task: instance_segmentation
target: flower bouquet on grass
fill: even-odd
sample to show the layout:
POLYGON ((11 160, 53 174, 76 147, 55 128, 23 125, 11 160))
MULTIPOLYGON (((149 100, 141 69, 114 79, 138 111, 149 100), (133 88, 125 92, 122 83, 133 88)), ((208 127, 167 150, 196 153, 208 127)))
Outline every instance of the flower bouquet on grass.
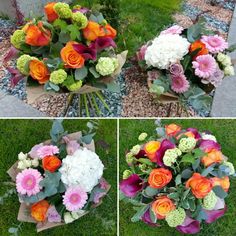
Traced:
POLYGON ((16 181, 16 190, 21 204, 18 215, 18 220, 22 222, 28 222, 37 223, 37 231, 39 232, 46 229, 70 223, 89 213, 89 211, 102 203, 102 198, 106 195, 111 187, 103 177, 104 166, 97 154, 95 152, 95 147, 92 138, 93 134, 88 134, 84 136, 79 132, 68 135, 64 130, 60 121, 56 121, 53 125, 51 132, 52 140, 41 143, 34 146, 29 153, 25 154, 21 152, 18 156, 18 160, 7 172, 15 183, 16 181))
POLYGON ((234 75, 234 68, 232 65, 231 59, 226 53, 234 51, 236 46, 229 47, 228 43, 220 36, 205 30, 202 21, 187 29, 183 29, 181 26, 175 25, 163 31, 153 40, 144 45, 137 54, 138 60, 142 66, 147 71, 148 85, 152 94, 161 102, 166 102, 179 101, 183 104, 191 105, 197 112, 205 111, 209 111, 212 103, 212 96, 209 95, 211 91, 221 84, 225 76, 229 76, 234 75))
POLYGON ((127 51, 117 55, 115 51, 116 43, 114 42, 117 32, 112 26, 107 23, 102 14, 77 5, 72 7, 65 3, 61 2, 50 2, 45 7, 45 16, 37 19, 32 19, 20 29, 16 30, 11 37, 12 48, 6 57, 5 61, 9 60, 12 56, 18 56, 16 67, 18 68, 9 70, 12 75, 12 84, 15 85, 21 80, 26 78, 28 82, 27 90, 29 103, 33 103, 36 99, 45 95, 45 91, 70 93, 73 94, 82 94, 84 107, 90 106, 96 112, 100 114, 97 104, 97 99, 101 101, 107 109, 103 96, 99 91, 105 89, 115 92, 119 92, 119 88, 115 81, 116 77, 120 74, 122 68, 126 60, 127 51))
POLYGON ((157 128, 157 136, 148 138, 146 133, 141 134, 139 138, 142 143, 133 147, 126 155, 126 160, 129 166, 129 170, 125 170, 123 174, 123 179, 120 183, 120 187, 121 199, 134 205, 137 212, 132 218, 132 222, 142 221, 155 228, 167 223, 169 227, 176 228, 180 233, 193 234, 198 233, 202 222, 210 224, 225 214, 227 208, 225 203, 225 199, 228 195, 230 184, 230 177, 236 176, 234 166, 222 152, 221 147, 214 136, 208 132, 201 132, 193 128, 183 129, 174 123, 163 128, 161 127, 157 128))

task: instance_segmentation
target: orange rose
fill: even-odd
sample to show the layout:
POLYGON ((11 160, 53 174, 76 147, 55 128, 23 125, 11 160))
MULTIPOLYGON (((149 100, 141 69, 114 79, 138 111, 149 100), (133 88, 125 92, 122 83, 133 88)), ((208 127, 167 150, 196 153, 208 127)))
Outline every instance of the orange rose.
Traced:
POLYGON ((220 178, 217 177, 211 178, 211 181, 214 187, 216 186, 220 186, 225 190, 223 191, 228 192, 230 185, 229 177, 228 176, 224 176, 226 177, 220 178))
POLYGON ((156 153, 159 149, 161 144, 159 141, 150 141, 152 142, 148 142, 144 147, 144 150, 147 156, 151 161, 156 162, 154 161, 156 154, 156 153))
POLYGON ((31 206, 31 215, 36 221, 41 222, 45 221, 46 219, 47 212, 50 205, 49 204, 46 200, 41 200, 43 201, 40 201, 36 203, 31 206))
POLYGON ((205 165, 203 166, 207 167, 213 164, 214 163, 221 163, 224 159, 221 151, 215 150, 214 149, 208 153, 207 154, 206 156, 202 157, 201 162, 205 165))
POLYGON ((166 133, 168 136, 175 136, 180 130, 181 132, 181 127, 175 124, 171 124, 166 126, 165 125, 166 133))
POLYGON ((213 186, 211 182, 211 180, 207 179, 208 178, 202 176, 198 173, 194 173, 192 177, 188 180, 186 184, 186 188, 191 188, 193 194, 196 198, 201 199, 207 196, 210 191, 211 191, 213 186))
POLYGON ((195 136, 191 131, 187 131, 189 132, 182 133, 176 137, 178 138, 176 139, 180 139, 182 136, 186 136, 190 138, 195 138, 195 136))
POLYGON ((195 59, 199 56, 201 55, 205 55, 209 53, 208 48, 207 50, 206 45, 199 40, 195 41, 195 42, 191 44, 190 49, 190 53, 191 53, 198 49, 201 49, 195 57, 194 55, 194 59, 195 59))
MULTIPOLYGON (((87 26, 84 30, 83 28, 83 34, 85 38, 86 39, 90 41, 95 41, 98 37, 102 37, 106 35, 105 32, 104 27, 95 22, 91 21, 89 21, 87 26)), ((111 33, 110 30, 109 33, 111 33)))
POLYGON ((33 79, 37 80, 40 84, 44 84, 48 81, 50 77, 50 73, 48 69, 44 63, 40 61, 35 59, 36 60, 31 60, 29 64, 30 74, 33 79))
POLYGON ((149 176, 148 181, 150 187, 160 189, 164 187, 170 182, 172 178, 172 174, 170 170, 163 168, 156 168, 158 169, 153 169, 149 176))
POLYGON ((113 39, 117 36, 117 32, 111 25, 107 24, 105 27, 105 31, 106 35, 104 36, 111 37, 113 39))
POLYGON ((152 209, 158 219, 165 219, 166 215, 171 211, 172 211, 176 208, 173 202, 166 196, 159 196, 156 201, 152 203, 152 209))
POLYGON ((55 156, 46 156, 48 157, 44 157, 42 161, 43 166, 44 170, 46 170, 52 172, 52 173, 56 171, 61 165, 61 160, 55 156))
POLYGON ((42 22, 38 22, 38 25, 35 25, 31 24, 31 23, 26 25, 23 29, 26 34, 26 44, 33 46, 46 46, 50 43, 51 39, 51 34, 50 30, 44 28, 43 24, 42 22))
POLYGON ((50 2, 52 3, 48 3, 44 8, 44 10, 48 20, 48 22, 52 22, 56 20, 56 18, 57 20, 59 16, 58 15, 54 9, 54 7, 56 3, 57 2, 50 2))
POLYGON ((82 68, 84 66, 85 60, 82 55, 78 53, 78 52, 74 50, 73 45, 74 44, 76 44, 76 42, 71 42, 73 41, 69 42, 68 42, 64 48, 62 48, 61 53, 61 57, 65 64, 65 67, 68 68, 74 68, 74 69, 78 68, 82 68))

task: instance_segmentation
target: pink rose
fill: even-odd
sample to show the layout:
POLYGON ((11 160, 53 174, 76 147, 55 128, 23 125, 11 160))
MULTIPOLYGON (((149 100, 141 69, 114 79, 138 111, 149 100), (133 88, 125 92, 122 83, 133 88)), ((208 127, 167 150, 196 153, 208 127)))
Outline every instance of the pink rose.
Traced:
POLYGON ((39 158, 38 152, 39 148, 43 147, 43 143, 39 144, 38 144, 33 147, 29 153, 30 157, 33 158, 39 158))
POLYGON ((172 34, 172 35, 176 34, 180 34, 179 35, 183 32, 184 28, 178 25, 175 25, 171 27, 163 31, 162 31, 160 35, 172 34))
POLYGON ((170 67, 170 72, 172 75, 176 75, 177 76, 183 74, 184 72, 182 65, 178 63, 174 64, 173 63, 170 67))
POLYGON ((39 157, 40 158, 42 159, 47 156, 52 156, 59 153, 59 150, 57 146, 49 145, 44 146, 40 147, 37 151, 37 153, 39 157))

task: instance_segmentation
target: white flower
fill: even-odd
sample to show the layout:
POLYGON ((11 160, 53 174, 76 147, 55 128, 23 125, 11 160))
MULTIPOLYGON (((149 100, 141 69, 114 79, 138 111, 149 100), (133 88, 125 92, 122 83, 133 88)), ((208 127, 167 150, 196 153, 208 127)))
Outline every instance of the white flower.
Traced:
POLYGON ((153 41, 152 45, 148 47, 145 55, 145 59, 148 66, 151 66, 156 67, 160 69, 168 69, 170 65, 176 63, 180 60, 182 60, 185 55, 188 54, 189 50, 190 43, 188 42, 186 38, 184 38, 179 35, 174 35, 169 34, 165 35, 161 35, 153 40, 153 41))
POLYGON ((224 72, 226 76, 234 76, 235 74, 234 67, 232 66, 227 66, 226 68, 225 66, 224 72))
POLYGON ((235 169, 233 163, 225 161, 223 164, 224 165, 228 167, 230 169, 230 173, 228 174, 233 175, 235 174, 235 169))
POLYGON ((21 161, 25 160, 27 158, 27 154, 25 154, 22 152, 21 151, 18 155, 18 159, 21 161))
POLYGON ((163 159, 164 164, 167 166, 171 167, 176 161, 178 157, 182 155, 182 153, 180 149, 176 148, 172 149, 168 149, 165 153, 163 159))
POLYGON ((227 66, 225 67, 230 66, 232 65, 231 58, 229 56, 225 55, 225 57, 223 61, 222 60, 222 65, 227 66))
POLYGON ((141 133, 138 138, 139 141, 143 141, 147 138, 148 134, 146 133, 141 133))
POLYGON ((27 168, 31 167, 31 160, 25 159, 27 160, 24 160, 22 161, 26 167, 27 168))
POLYGON ((134 146, 131 150, 130 150, 133 155, 137 155, 140 151, 141 150, 141 146, 139 145, 134 146))
POLYGON ((32 166, 34 167, 38 167, 39 165, 39 160, 37 159, 33 159, 31 162, 32 166))
POLYGON ((224 60, 226 55, 222 53, 219 53, 217 56, 217 60, 222 63, 224 60))
POLYGON ((23 170, 27 168, 24 163, 23 161, 19 161, 18 164, 17 168, 21 170, 23 170))
POLYGON ((66 224, 72 223, 75 219, 73 218, 70 212, 66 212, 64 215, 64 220, 66 224))
POLYGON ((76 220, 80 218, 80 216, 84 214, 86 212, 83 210, 79 210, 75 212, 71 212, 72 217, 76 220))
POLYGON ((97 154, 85 148, 81 149, 79 149, 72 155, 67 155, 62 161, 62 167, 58 171, 62 174, 61 177, 62 182, 68 187, 76 185, 82 188, 84 191, 89 192, 99 183, 99 181, 103 174, 104 165, 103 164, 97 155, 97 154))
POLYGON ((205 140, 210 140, 216 142, 217 142, 217 141, 216 137, 210 134, 203 133, 202 135, 202 139, 205 140))

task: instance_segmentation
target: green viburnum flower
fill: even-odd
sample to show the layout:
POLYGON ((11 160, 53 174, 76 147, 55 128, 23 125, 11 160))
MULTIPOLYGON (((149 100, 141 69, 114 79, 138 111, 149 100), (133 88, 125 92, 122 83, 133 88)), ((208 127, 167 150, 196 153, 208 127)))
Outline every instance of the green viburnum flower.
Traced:
POLYGON ((60 18, 64 19, 68 19, 72 17, 72 12, 69 5, 66 3, 59 2, 55 4, 54 9, 60 18))
POLYGON ((131 150, 130 150, 133 155, 137 155, 140 151, 141 150, 141 146, 139 145, 134 146, 131 150))
POLYGON ((139 141, 143 141, 147 138, 148 134, 146 133, 141 133, 138 138, 139 141))
POLYGON ((182 153, 180 149, 176 148, 172 149, 170 149, 166 151, 164 157, 163 156, 163 161, 165 165, 170 167, 171 166, 174 164, 179 156, 183 154, 182 153))
POLYGON ((110 75, 115 72, 116 69, 118 68, 119 64, 117 59, 116 58, 102 57, 98 60, 98 65, 97 63, 96 68, 97 72, 103 76, 107 76, 110 75))
POLYGON ((23 42, 24 44, 25 40, 25 34, 23 30, 16 30, 13 34, 10 39, 11 43, 15 48, 20 49, 20 48, 23 42))
POLYGON ((224 165, 228 167, 230 169, 230 173, 228 174, 233 175, 235 174, 235 169, 233 163, 225 161, 223 164, 224 165))
POLYGON ((142 172, 147 172, 148 170, 148 166, 145 164, 139 164, 139 167, 142 172))
POLYGON ((133 154, 130 152, 126 154, 126 160, 127 164, 132 164, 134 160, 133 154))
POLYGON ((86 27, 88 24, 88 20, 86 16, 80 12, 75 12, 77 13, 73 13, 72 16, 72 21, 78 25, 80 29, 82 29, 86 28, 86 27))
POLYGON ((203 208, 207 210, 213 210, 217 202, 217 198, 216 194, 212 191, 203 199, 202 206, 203 208))
POLYGON ((81 80, 79 81, 78 81, 72 84, 66 86, 69 91, 74 92, 78 90, 82 87, 83 82, 81 80))
POLYGON ((67 78, 67 74, 65 70, 61 69, 58 70, 51 73, 50 78, 49 80, 53 83, 59 85, 57 84, 62 84, 67 78))
POLYGON ((123 173, 123 179, 128 179, 132 174, 133 173, 129 170, 125 170, 123 173))
POLYGON ((178 146, 181 151, 185 153, 192 151, 195 147, 197 142, 195 139, 196 138, 189 137, 187 138, 182 138, 179 143, 179 146, 178 146))
POLYGON ((29 75, 29 70, 28 72, 26 66, 28 62, 32 60, 32 57, 28 55, 25 54, 25 55, 20 56, 17 60, 17 64, 16 66, 19 71, 24 75, 29 75))
POLYGON ((166 220, 167 222, 170 227, 177 227, 178 225, 182 225, 184 222, 186 217, 186 213, 184 209, 182 208, 178 208, 172 211, 168 214, 167 213, 166 220))

